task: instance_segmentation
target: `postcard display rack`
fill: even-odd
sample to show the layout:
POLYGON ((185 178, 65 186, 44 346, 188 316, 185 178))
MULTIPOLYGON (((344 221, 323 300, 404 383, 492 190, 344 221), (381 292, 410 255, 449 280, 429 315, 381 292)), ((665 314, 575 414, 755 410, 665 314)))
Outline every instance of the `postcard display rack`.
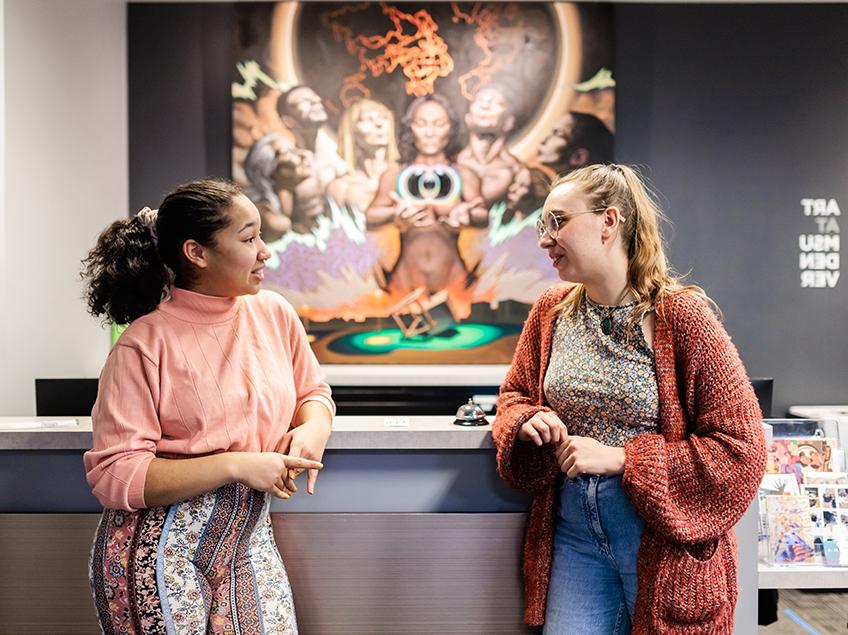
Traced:
POLYGON ((770 419, 765 422, 771 426, 766 473, 759 489, 759 588, 848 588, 848 471, 846 467, 846 450, 848 446, 848 417, 814 419, 770 419))

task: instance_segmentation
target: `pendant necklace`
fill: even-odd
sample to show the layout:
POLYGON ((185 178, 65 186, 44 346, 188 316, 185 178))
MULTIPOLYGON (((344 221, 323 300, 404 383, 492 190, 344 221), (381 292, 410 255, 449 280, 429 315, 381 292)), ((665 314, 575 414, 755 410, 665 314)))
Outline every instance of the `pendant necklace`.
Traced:
POLYGON ((610 335, 612 331, 612 319, 611 310, 604 315, 601 321, 601 328, 602 332, 606 335, 610 335))
MULTIPOLYGON (((586 294, 586 299, 590 306, 594 307, 599 313, 601 317, 600 322, 600 327, 603 334, 609 336, 613 330, 613 316, 617 309, 632 308, 636 303, 635 301, 625 304, 617 304, 609 306, 597 304, 590 300, 586 294)), ((627 293, 629 289, 625 289, 619 297, 619 302, 627 293)))

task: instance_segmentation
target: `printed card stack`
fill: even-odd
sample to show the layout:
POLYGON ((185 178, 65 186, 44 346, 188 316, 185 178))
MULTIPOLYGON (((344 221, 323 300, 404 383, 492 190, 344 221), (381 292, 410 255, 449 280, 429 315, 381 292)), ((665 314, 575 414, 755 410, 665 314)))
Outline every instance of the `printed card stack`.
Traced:
POLYGON ((804 474, 812 472, 829 472, 831 468, 831 457, 836 442, 832 439, 821 437, 785 437, 772 440, 769 447, 767 467, 766 472, 770 474, 794 474, 799 485, 804 482, 804 474))
POLYGON ((815 557, 814 537, 809 512, 808 497, 791 495, 777 496, 770 495, 765 497, 768 537, 769 561, 775 564, 795 564, 814 563, 815 557))
MULTIPOLYGON (((807 496, 815 546, 818 560, 825 552, 825 542, 832 539, 838 547, 838 564, 848 567, 848 474, 833 472, 805 473, 802 495, 807 496)), ((837 564, 835 561, 827 564, 837 564)))
POLYGON ((844 469, 837 447, 836 439, 817 436, 799 437, 777 437, 769 443, 766 473, 759 490, 761 556, 770 563, 781 565, 815 564, 833 566, 848 566, 848 473, 831 471, 835 469, 844 469))

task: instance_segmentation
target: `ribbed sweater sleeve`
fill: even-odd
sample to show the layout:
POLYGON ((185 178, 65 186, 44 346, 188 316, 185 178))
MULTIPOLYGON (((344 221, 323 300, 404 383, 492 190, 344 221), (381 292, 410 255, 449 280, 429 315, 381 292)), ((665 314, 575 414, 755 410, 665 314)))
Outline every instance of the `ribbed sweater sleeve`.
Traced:
POLYGON ((553 304, 554 295, 550 290, 539 298, 532 308, 522 330, 510 368, 501 387, 497 403, 497 415, 493 425, 492 435, 497 449, 497 468, 500 475, 509 486, 535 494, 540 492, 553 482, 558 472, 553 445, 547 444, 540 447, 530 442, 520 441, 517 436, 522 425, 540 411, 553 411, 544 402, 540 377, 542 360, 542 322, 553 304))
MULTIPOLYGON (((669 540, 687 545, 711 542, 730 530, 743 515, 755 495, 765 469, 766 451, 758 403, 737 350, 709 307, 697 297, 682 295, 672 300, 670 323, 673 351, 676 380, 660 381, 661 401, 684 400, 683 411, 687 413, 689 435, 679 440, 669 440, 658 434, 641 435, 625 443, 625 470, 623 482, 632 502, 651 528, 669 540)), ((657 350, 657 365, 661 367, 663 351, 657 350)))
POLYGON ((144 507, 144 488, 148 466, 155 456, 156 444, 162 436, 156 407, 159 400, 159 374, 156 365, 134 347, 118 343, 110 352, 100 377, 98 396, 92 412, 93 426, 93 448, 84 454, 84 462, 87 480, 97 498, 105 508, 135 511, 144 507))

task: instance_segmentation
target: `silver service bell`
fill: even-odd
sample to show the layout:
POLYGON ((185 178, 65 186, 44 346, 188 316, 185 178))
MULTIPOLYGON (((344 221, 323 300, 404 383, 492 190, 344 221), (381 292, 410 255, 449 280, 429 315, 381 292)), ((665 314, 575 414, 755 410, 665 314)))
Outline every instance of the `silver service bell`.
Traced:
POLYGON ((489 423, 481 406, 473 401, 473 398, 469 398, 468 403, 460 406, 457 411, 454 424, 464 426, 481 426, 489 423))

